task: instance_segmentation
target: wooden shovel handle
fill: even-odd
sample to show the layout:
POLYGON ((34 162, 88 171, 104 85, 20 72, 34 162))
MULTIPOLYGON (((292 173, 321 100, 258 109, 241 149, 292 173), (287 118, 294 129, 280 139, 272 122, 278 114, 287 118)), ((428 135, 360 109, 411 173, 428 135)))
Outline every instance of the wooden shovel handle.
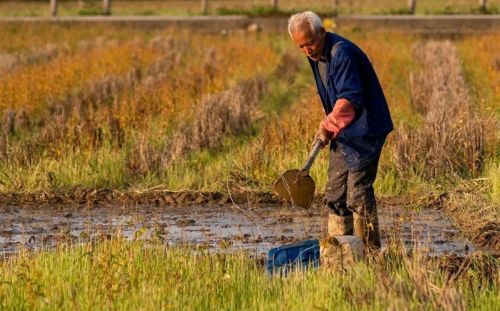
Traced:
POLYGON ((319 151, 320 150, 323 143, 322 142, 320 139, 317 139, 314 145, 302 170, 303 171, 308 173, 319 151))

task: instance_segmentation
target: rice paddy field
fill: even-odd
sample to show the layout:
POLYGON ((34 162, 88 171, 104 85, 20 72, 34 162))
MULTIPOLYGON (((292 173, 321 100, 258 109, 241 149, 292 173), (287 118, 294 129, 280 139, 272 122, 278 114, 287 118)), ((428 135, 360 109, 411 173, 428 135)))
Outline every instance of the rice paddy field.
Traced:
MULTIPOLYGON (((468 243, 466 254, 444 253, 428 257, 414 242, 407 246, 400 236, 387 234, 383 250, 347 269, 299 271, 285 278, 271 278, 265 275, 259 253, 233 247, 233 239, 219 239, 215 248, 195 243, 171 243, 166 227, 152 225, 153 231, 142 225, 150 216, 138 217, 154 208, 178 214, 177 225, 189 226, 203 218, 203 208, 218 206, 217 215, 224 215, 224 207, 248 216, 261 205, 277 202, 271 186, 283 171, 303 165, 323 113, 306 60, 285 34, 247 33, 201 35, 177 30, 146 30, 100 25, 93 27, 18 24, 0 27, 0 196, 2 200, 0 238, 4 250, 15 250, 0 259, 0 309, 255 309, 468 310, 497 310, 499 305, 500 274, 498 256, 500 249, 500 33, 455 36, 448 38, 393 32, 341 29, 336 30, 359 45, 369 55, 384 89, 396 128, 385 144, 375 189, 382 205, 443 215, 468 243), (49 225, 58 237, 47 246, 30 250, 29 244, 42 239, 43 227, 8 246, 9 237, 22 234, 16 221, 24 212, 28 223, 37 217, 30 209, 41 215, 55 213, 68 222, 79 213, 86 215, 89 225, 76 235, 60 223, 49 225), (101 208, 114 209, 121 216, 133 208, 137 216, 123 232, 118 225, 103 233, 94 228, 89 215, 101 208), (179 213, 186 206, 197 206, 197 217, 179 213)), ((310 172, 317 184, 316 209, 321 209, 321 197, 326 181, 327 154, 323 150, 310 172)), ((263 236, 238 230, 243 237, 259 244, 263 236)), ((282 231, 294 236, 293 226, 282 231)), ((292 216, 274 216, 288 221, 292 216)))

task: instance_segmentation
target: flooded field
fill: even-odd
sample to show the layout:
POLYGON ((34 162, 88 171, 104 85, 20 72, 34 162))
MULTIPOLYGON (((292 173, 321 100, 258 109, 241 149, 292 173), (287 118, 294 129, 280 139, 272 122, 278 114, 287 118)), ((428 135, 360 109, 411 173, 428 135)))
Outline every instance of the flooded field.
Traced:
MULTIPOLYGON (((215 250, 248 250, 259 255, 264 253, 270 248, 284 243, 311 238, 322 238, 326 233, 326 210, 318 208, 307 210, 297 209, 277 205, 241 206, 210 206, 177 207, 123 206, 93 208, 64 206, 36 208, 5 207, 0 210, 0 254, 7 255, 15 253, 24 247, 33 250, 53 247, 59 243, 84 241, 97 237, 109 238, 120 233, 129 239, 158 239, 169 245, 189 244, 193 246, 215 250)), ((420 249, 432 256, 450 253, 463 255, 473 250, 471 243, 463 238, 439 209, 427 209, 417 212, 390 205, 383 205, 378 208, 384 245, 389 237, 400 237, 408 248, 413 248, 417 242, 420 249)))

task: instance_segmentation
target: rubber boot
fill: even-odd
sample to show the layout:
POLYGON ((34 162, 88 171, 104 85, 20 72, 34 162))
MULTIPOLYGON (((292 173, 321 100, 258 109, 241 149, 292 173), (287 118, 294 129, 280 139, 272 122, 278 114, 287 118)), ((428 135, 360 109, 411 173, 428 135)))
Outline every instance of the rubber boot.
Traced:
POLYGON ((365 216, 360 213, 354 213, 353 219, 354 227, 354 235, 362 239, 368 249, 377 250, 381 249, 381 242, 379 229, 379 225, 377 213, 376 211, 372 213, 365 216))
POLYGON ((353 233, 353 215, 343 216, 338 216, 337 214, 330 212, 328 216, 328 235, 331 237, 335 236, 352 235, 353 233))

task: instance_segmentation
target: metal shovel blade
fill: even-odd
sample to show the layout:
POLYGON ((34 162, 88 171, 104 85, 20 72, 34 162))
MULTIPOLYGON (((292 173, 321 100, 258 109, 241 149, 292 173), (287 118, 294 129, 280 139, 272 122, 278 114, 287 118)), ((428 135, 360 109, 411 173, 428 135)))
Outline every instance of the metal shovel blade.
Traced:
POLYGON ((304 166, 301 170, 293 169, 287 171, 279 177, 274 186, 275 192, 284 199, 290 202, 294 205, 304 208, 308 208, 313 201, 315 190, 315 183, 313 179, 308 173, 322 145, 322 141, 317 139, 310 153, 304 166))
POLYGON ((294 205, 304 208, 308 208, 313 201, 315 190, 315 183, 312 177, 308 175, 307 171, 292 169, 287 171, 281 176, 279 177, 274 186, 276 193, 284 199, 290 202, 294 205))

